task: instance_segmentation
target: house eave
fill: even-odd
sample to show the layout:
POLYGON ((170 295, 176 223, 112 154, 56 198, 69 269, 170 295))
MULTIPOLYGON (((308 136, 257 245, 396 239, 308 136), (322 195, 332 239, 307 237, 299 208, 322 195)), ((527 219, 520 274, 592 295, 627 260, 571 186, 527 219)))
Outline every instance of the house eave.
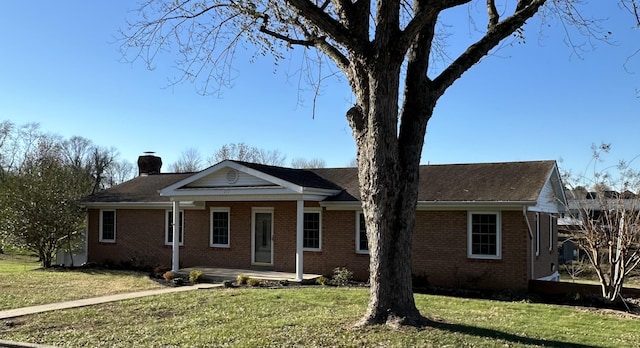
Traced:
MULTIPOLYGON (((160 202, 84 202, 80 205, 85 208, 100 209, 114 209, 118 208, 123 209, 172 209, 172 201, 164 201, 160 202)), ((204 209, 204 206, 201 202, 185 200, 180 202, 180 207, 187 209, 204 209)))
POLYGON ((478 209, 521 210, 523 206, 532 206, 537 203, 534 201, 419 201, 417 205, 417 210, 457 210, 478 209))
MULTIPOLYGON (((416 209, 418 211, 434 211, 451 210, 488 209, 497 210, 521 210, 523 206, 529 208, 536 205, 536 201, 418 201, 416 209)), ((358 210, 362 209, 362 203, 359 201, 342 201, 338 202, 334 201, 326 201, 324 202, 320 202, 320 205, 328 210, 358 210)))
POLYGON ((179 189, 171 193, 160 192, 160 195, 168 197, 172 200, 216 201, 289 201, 294 200, 317 201, 321 201, 340 192, 337 190, 333 190, 303 187, 299 190, 292 190, 288 188, 280 186, 275 188, 271 186, 245 188, 233 187, 209 188, 197 188, 179 189))

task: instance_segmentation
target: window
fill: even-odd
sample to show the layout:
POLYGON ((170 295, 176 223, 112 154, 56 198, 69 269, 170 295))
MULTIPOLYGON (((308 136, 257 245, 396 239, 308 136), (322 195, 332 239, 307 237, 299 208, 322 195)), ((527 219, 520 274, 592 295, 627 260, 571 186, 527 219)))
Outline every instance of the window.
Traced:
POLYGON ((303 249, 310 251, 321 251, 321 215, 320 211, 304 211, 303 228, 303 249))
POLYGON ((472 258, 493 259, 501 259, 501 227, 500 214, 496 212, 468 212, 468 257, 472 258))
MULTIPOLYGON (((165 216, 165 245, 172 245, 173 241, 173 210, 167 210, 165 216)), ((178 241, 179 245, 183 245, 184 241, 184 226, 183 211, 179 211, 179 237, 178 241)))
POLYGON ((212 208, 210 218, 210 225, 211 229, 210 233, 210 247, 230 247, 230 208, 212 208))
POLYGON ((116 219, 115 210, 101 210, 100 215, 100 221, 99 242, 108 242, 113 243, 115 242, 116 224, 116 219))
POLYGON ((368 241, 366 231, 366 226, 364 214, 361 212, 356 212, 356 253, 368 253, 368 241))

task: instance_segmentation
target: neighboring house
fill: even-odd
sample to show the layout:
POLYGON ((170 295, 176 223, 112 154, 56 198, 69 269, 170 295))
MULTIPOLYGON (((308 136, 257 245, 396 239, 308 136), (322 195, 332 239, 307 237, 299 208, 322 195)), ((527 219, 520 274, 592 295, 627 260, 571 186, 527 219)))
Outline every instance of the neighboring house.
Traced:
POLYGON ((559 238, 559 260, 560 264, 570 264, 575 260, 584 260, 585 254, 573 239, 574 232, 582 230, 583 222, 587 218, 594 221, 598 219, 601 215, 603 210, 620 209, 625 209, 627 212, 640 210, 640 200, 637 195, 627 190, 622 192, 609 190, 600 192, 575 191, 568 193, 566 212, 562 214, 558 220, 559 238))
MULTIPOLYGON (((86 198, 83 202, 88 211, 88 261, 101 263, 107 261, 159 265, 187 267, 202 266, 236 268, 267 267, 277 271, 295 272, 299 280, 303 272, 331 275, 335 267, 346 267, 353 272, 356 279, 367 280, 369 257, 356 168, 294 169, 227 160, 196 173, 172 174, 159 172, 161 167, 141 168, 141 176, 86 198), (177 218, 178 239, 174 243, 173 222, 177 218)), ((557 279, 557 217, 564 205, 564 193, 555 161, 519 162, 420 166, 421 179, 413 241, 412 271, 417 276, 426 277, 431 285, 502 289, 526 289, 530 279, 557 279)), ((141 156, 148 159, 161 163, 158 157, 141 156)))

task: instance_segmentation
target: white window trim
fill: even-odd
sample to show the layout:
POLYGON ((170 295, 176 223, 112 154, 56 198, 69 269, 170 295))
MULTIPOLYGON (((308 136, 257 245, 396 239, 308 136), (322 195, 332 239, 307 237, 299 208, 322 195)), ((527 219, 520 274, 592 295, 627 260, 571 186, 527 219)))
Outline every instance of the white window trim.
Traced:
POLYGON ((364 213, 361 211, 356 211, 355 214, 355 232, 356 236, 355 241, 355 250, 357 254, 369 254, 369 250, 361 250, 360 247, 360 215, 364 213))
MULTIPOLYGON (((319 239, 318 248, 311 248, 303 247, 303 251, 313 251, 317 252, 322 250, 322 208, 304 208, 304 213, 317 213, 319 216, 319 235, 318 233, 319 239)), ((303 225, 303 230, 304 230, 304 226, 303 225)), ((304 231, 303 232, 304 235, 304 231)))
POLYGON ((99 242, 108 243, 115 243, 116 241, 116 225, 117 227, 116 220, 117 216, 116 215, 116 210, 112 209, 107 209, 103 210, 100 210, 99 217, 99 242), (113 212, 114 217, 113 238, 114 239, 107 239, 103 238, 103 216, 104 212, 113 212))
POLYGON ((209 238, 210 236, 209 246, 219 248, 230 248, 231 235, 230 224, 231 220, 230 207, 211 207, 209 215, 210 225, 209 238), (227 221, 227 236, 228 244, 213 244, 213 212, 226 212, 228 216, 227 221))
POLYGON ((467 257, 473 259, 481 259, 498 260, 502 259, 501 255, 502 243, 502 230, 501 211, 468 211, 467 218, 467 257), (473 254, 473 245, 472 222, 472 216, 476 214, 491 215, 496 215, 496 255, 481 255, 473 254))
POLYGON ((536 244, 535 255, 538 256, 539 256, 540 252, 540 213, 538 212, 536 212, 536 244))
MULTIPOLYGON (((171 232, 173 232, 173 226, 169 226, 169 214, 173 214, 173 210, 169 209, 170 210, 165 210, 165 231, 164 244, 167 245, 171 245, 174 243, 168 241, 169 230, 171 229, 171 232)), ((179 242, 180 247, 184 245, 184 210, 180 210, 179 213, 182 217, 182 221, 180 231, 182 241, 183 242, 179 242)), ((180 237, 179 240, 180 241, 180 237)))

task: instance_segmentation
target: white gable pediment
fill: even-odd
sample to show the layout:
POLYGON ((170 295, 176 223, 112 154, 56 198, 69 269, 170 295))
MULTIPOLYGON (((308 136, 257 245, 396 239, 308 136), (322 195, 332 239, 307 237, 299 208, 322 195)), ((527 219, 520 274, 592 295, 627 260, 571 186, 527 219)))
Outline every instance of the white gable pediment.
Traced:
POLYGON ((236 190, 243 189, 266 188, 273 188, 286 189, 293 192, 301 190, 298 186, 256 170, 247 167, 241 164, 231 161, 226 160, 193 175, 159 191, 162 196, 177 196, 195 192, 202 194, 212 193, 218 191, 232 189, 236 190))
POLYGON ((209 188, 232 187, 257 187, 276 186, 276 184, 270 181, 264 179, 230 167, 225 167, 196 180, 186 184, 181 188, 209 188))
POLYGON ((160 190, 160 195, 171 197, 175 199, 185 199, 203 201, 235 200, 239 201, 256 200, 293 200, 300 199, 320 201, 329 196, 337 194, 339 190, 307 187, 285 180, 280 177, 268 174, 264 171, 234 161, 226 160, 195 174, 194 174, 172 185, 160 190))
POLYGON ((563 188, 562 182, 557 165, 554 165, 541 191, 537 201, 536 210, 552 213, 559 213, 563 212, 566 206, 566 199, 563 188))

